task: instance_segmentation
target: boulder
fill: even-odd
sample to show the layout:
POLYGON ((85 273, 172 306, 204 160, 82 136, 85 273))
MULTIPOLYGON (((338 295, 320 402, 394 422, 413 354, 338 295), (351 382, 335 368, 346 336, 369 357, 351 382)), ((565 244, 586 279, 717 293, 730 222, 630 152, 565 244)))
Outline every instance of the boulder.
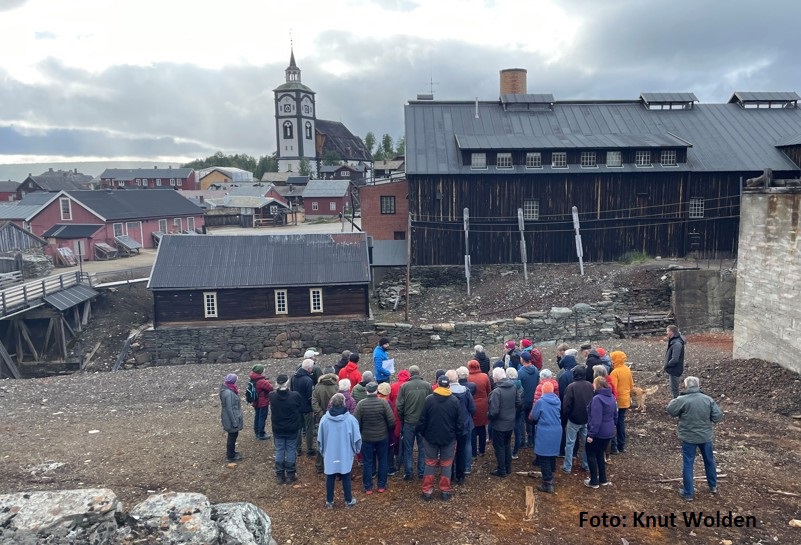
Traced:
POLYGON ((160 536, 165 543, 218 543, 219 533, 217 526, 211 518, 212 509, 208 498, 204 495, 196 493, 180 493, 170 492, 151 496, 131 510, 128 517, 128 525, 119 531, 124 535, 132 535, 136 538, 145 538, 151 536, 160 536))
POLYGON ((212 507, 212 517, 216 522, 219 529, 221 542, 227 545, 259 545, 270 543, 272 526, 271 519, 260 509, 251 503, 237 502, 218 504, 212 507))

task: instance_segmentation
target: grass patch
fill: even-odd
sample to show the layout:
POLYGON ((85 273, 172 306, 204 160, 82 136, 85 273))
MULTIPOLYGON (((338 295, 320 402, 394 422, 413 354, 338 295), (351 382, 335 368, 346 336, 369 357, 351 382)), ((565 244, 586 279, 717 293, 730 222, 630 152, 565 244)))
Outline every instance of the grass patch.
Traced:
POLYGON ((650 258, 646 253, 639 251, 630 251, 623 255, 619 260, 621 263, 630 265, 635 264, 647 262, 650 258))

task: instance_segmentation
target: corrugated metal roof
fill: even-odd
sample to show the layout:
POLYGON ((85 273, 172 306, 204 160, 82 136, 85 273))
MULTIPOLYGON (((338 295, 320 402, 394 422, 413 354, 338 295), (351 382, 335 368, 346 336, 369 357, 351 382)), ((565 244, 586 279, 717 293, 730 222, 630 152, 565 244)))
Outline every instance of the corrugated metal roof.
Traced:
POLYGON ((150 169, 146 168, 138 169, 115 169, 106 169, 100 176, 101 179, 111 179, 115 181, 130 181, 140 178, 188 178, 194 169, 189 168, 156 168, 150 169))
POLYGON ((801 100, 801 97, 795 92, 735 92, 729 101, 730 103, 737 102, 770 102, 793 101, 801 100))
POLYGON ((370 279, 366 235, 359 233, 338 234, 211 236, 194 236, 165 235, 161 241, 150 279, 149 289, 205 289, 310 286, 368 283, 370 279))
POLYGON ((22 199, 18 201, 18 204, 24 206, 38 206, 49 203, 54 197, 54 193, 50 192, 38 191, 33 192, 25 194, 22 199))
POLYGON ((43 300, 60 311, 66 310, 74 306, 89 300, 97 296, 98 292, 88 286, 81 284, 76 285, 55 293, 44 297, 43 300))
POLYGON ((801 133, 788 136, 778 141, 776 145, 779 147, 788 146, 801 145, 801 133))
POLYGON ((654 104, 655 103, 670 103, 693 102, 699 102, 698 98, 692 92, 676 93, 655 93, 645 92, 640 95, 641 99, 648 103, 654 104))
POLYGON ((42 235, 45 238, 69 239, 88 238, 104 226, 103 225, 93 224, 55 224, 42 235))
POLYGON ((0 220, 26 220, 31 216, 37 213, 41 209, 41 205, 32 205, 28 206, 15 204, 2 204, 0 207, 0 220))
POLYGON ((302 198, 329 197, 342 197, 347 194, 351 183, 349 180, 310 180, 303 191, 302 198))
POLYGON ((604 135, 599 134, 593 135, 569 134, 571 135, 541 135, 537 136, 499 135, 455 135, 458 147, 465 150, 479 150, 483 149, 502 150, 596 148, 602 149, 607 148, 632 148, 687 147, 688 144, 670 135, 647 134, 641 135, 612 134, 604 135))
POLYGON ((21 183, 11 180, 5 181, 0 181, 0 192, 15 192, 18 187, 21 183))
POLYGON ((106 220, 120 220, 150 218, 157 218, 203 214, 203 210, 185 198, 178 192, 168 188, 163 189, 127 190, 71 191, 66 193, 76 201, 86 206, 106 220))
POLYGON ((501 102, 506 103, 538 104, 549 104, 554 102, 554 96, 551 94, 502 94, 500 97, 501 102))
MULTIPOLYGON (((758 171, 768 168, 778 171, 797 171, 798 167, 775 146, 784 139, 801 133, 801 108, 777 109, 745 109, 736 104, 696 104, 692 109, 670 110, 648 110, 641 102, 555 103, 552 111, 536 112, 504 110, 500 102, 479 102, 479 118, 475 118, 475 102, 410 102, 405 106, 406 174, 476 174, 465 164, 455 136, 507 137, 517 139, 528 137, 565 137, 573 138, 616 135, 623 141, 628 138, 649 135, 656 138, 669 134, 693 144, 687 151, 687 163, 683 166, 693 171, 731 172, 758 171)), ((517 170, 534 174, 547 170, 527 170, 523 168, 517 170)))

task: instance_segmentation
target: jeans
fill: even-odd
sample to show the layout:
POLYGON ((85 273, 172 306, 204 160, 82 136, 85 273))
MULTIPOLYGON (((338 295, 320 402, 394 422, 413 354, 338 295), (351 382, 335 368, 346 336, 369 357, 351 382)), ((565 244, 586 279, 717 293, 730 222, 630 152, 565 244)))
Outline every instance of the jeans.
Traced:
POLYGON ((457 436, 456 447, 454 462, 455 469, 454 474, 454 479, 460 480, 465 478, 466 460, 465 453, 469 451, 468 444, 468 440, 471 434, 469 433, 457 436))
POLYGON ((473 436, 472 430, 466 435, 467 439, 467 443, 464 448, 463 453, 465 468, 465 473, 472 472, 473 462, 473 455, 471 446, 470 442, 473 436))
POLYGON ((693 482, 694 471, 693 467, 696 454, 696 449, 700 450, 702 456, 708 487, 713 488, 717 486, 717 481, 716 466, 713 455, 713 449, 712 442, 698 444, 682 442, 683 474, 683 494, 688 497, 693 497, 694 493, 693 482))
POLYGON ((590 474, 590 484, 596 485, 607 482, 605 462, 605 453, 607 445, 610 443, 610 439, 605 439, 593 438, 593 442, 586 442, 586 450, 590 474))
POLYGON ((276 451, 275 462, 275 471, 277 475, 282 476, 285 471, 290 474, 296 473, 296 448, 298 441, 297 435, 287 436, 274 435, 274 442, 276 451))
POLYGON ((618 452, 624 452, 626 444, 626 424, 625 419, 628 409, 619 408, 618 411, 617 423, 616 432, 616 444, 618 452))
POLYGON ((472 447, 472 453, 473 457, 484 454, 486 449, 487 431, 486 426, 477 426, 473 428, 471 439, 472 447))
POLYGON ((227 436, 226 451, 226 456, 229 460, 234 458, 236 453, 235 448, 239 432, 228 432, 227 436))
MULTIPOLYGON (((586 444, 587 430, 587 424, 576 424, 569 420, 566 429, 565 452, 573 452, 575 447, 576 454, 580 450, 582 451, 581 466, 585 470, 589 468, 586 448, 580 448, 586 444)), ((572 470, 573 456, 565 456, 563 465, 562 467, 564 471, 569 473, 572 470)))
POLYGON ((506 431, 500 431, 493 429, 492 434, 492 442, 496 457, 497 467, 498 471, 508 474, 511 473, 512 460, 511 455, 511 442, 512 430, 506 431))
POLYGON ((438 465, 441 469, 439 485, 440 492, 449 492, 452 472, 452 468, 456 445, 456 440, 447 445, 435 445, 423 440, 423 448, 425 460, 425 467, 422 488, 422 492, 427 495, 431 495, 433 491, 436 469, 438 465))
POLYGON ((414 425, 403 423, 402 428, 404 456, 403 454, 404 468, 405 475, 412 475, 413 471, 413 447, 416 439, 418 448, 417 469, 417 475, 420 476, 424 474, 424 461, 423 442, 422 435, 417 431, 417 427, 414 425))
POLYGON ((512 451, 514 455, 517 455, 521 446, 521 445, 525 444, 525 438, 524 415, 523 411, 518 411, 516 414, 514 426, 514 438, 513 449, 512 451))
POLYGON ((312 412, 307 413, 301 413, 302 421, 302 426, 298 432, 297 453, 300 454, 302 450, 302 440, 305 433, 306 449, 307 453, 314 451, 314 417, 312 412))
POLYGON ((326 501, 330 503, 334 502, 334 490, 335 482, 338 476, 341 478, 345 502, 347 503, 352 500, 351 474, 350 472, 346 474, 330 474, 326 475, 326 501))
POLYGON ((532 406, 528 406, 523 409, 524 420, 523 418, 524 430, 526 439, 525 446, 529 448, 533 448, 534 444, 534 424, 532 421, 528 420, 527 416, 531 413, 532 406))
POLYGON ((554 473, 556 465, 556 456, 539 456, 538 459, 539 465, 541 469, 543 483, 549 484, 553 482, 554 477, 554 473))
POLYGON ((363 483, 365 491, 373 490, 373 475, 374 463, 376 456, 378 459, 378 489, 386 488, 387 484, 388 467, 387 460, 388 438, 380 441, 371 442, 363 441, 361 450, 363 466, 363 483))
POLYGON ((670 383, 671 394, 674 399, 679 396, 679 392, 681 377, 679 376, 669 375, 670 383))
POLYGON ((269 405, 264 407, 255 409, 254 420, 254 432, 257 438, 263 437, 266 435, 265 431, 265 427, 269 409, 269 405))

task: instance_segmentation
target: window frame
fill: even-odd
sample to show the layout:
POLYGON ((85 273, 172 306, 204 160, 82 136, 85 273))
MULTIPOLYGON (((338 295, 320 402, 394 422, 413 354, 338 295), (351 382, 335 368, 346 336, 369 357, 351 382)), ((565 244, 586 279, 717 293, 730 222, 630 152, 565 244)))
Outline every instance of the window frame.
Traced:
POLYGON ((562 151, 558 152, 552 152, 551 157, 551 168, 568 168, 567 159, 567 152, 562 151), (557 161, 557 158, 562 159, 559 161, 557 161))
POLYGON ((177 227, 177 232, 179 233, 183 231, 183 227, 182 220, 181 218, 174 218, 173 221, 173 227, 177 227))
POLYGON ((293 124, 287 119, 282 125, 283 131, 283 140, 290 140, 294 138, 293 124))
POLYGON ((323 313, 323 288, 309 288, 310 306, 310 313, 323 313), (317 305, 315 303, 315 294, 317 294, 319 298, 317 305))
POLYGON ((281 314, 288 315, 288 289, 275 289, 274 292, 275 314, 281 314))
POLYGON ((525 159, 525 168, 537 168, 541 169, 543 165, 542 164, 542 152, 527 152, 525 159), (532 160, 536 158, 536 161, 532 160), (529 164, 531 163, 537 163, 535 164, 529 164))
POLYGON ((540 213, 540 203, 539 199, 524 199, 523 204, 523 217, 524 221, 539 221, 540 213))
POLYGON ((691 197, 688 202, 688 217, 691 219, 701 219, 705 217, 705 199, 698 197, 691 197))
POLYGON ((597 168, 597 153, 594 151, 581 151, 580 158, 580 166, 583 168, 597 168))
POLYGON ((660 155, 660 165, 664 167, 678 167, 677 158, 677 154, 676 150, 661 150, 660 155), (665 160, 667 155, 668 161, 665 160), (672 161, 669 160, 672 156, 672 161))
POLYGON ((125 185, 125 181, 123 180, 118 180, 117 183, 118 187, 124 187, 125 185))
POLYGON ((497 152, 496 155, 496 169, 506 169, 506 170, 514 168, 512 154, 511 152, 497 152))
POLYGON ((126 235, 125 224, 121 222, 119 223, 114 223, 112 224, 113 236, 115 237, 120 236, 124 236, 126 235), (119 227, 119 235, 118 232, 118 225, 119 227))
POLYGON ((196 226, 195 225, 195 218, 190 216, 186 218, 187 230, 188 231, 193 232, 191 231, 195 231, 196 226))
POLYGON ((162 184, 161 179, 156 179, 155 184, 155 186, 161 186, 162 184))
POLYGON ((606 152, 606 166, 609 168, 623 168, 623 156, 622 151, 618 150, 611 150, 606 152), (610 158, 616 156, 617 160, 616 163, 610 162, 610 158))
POLYGON ((381 195, 380 198, 380 215, 392 215, 396 214, 396 203, 394 195, 381 195))
POLYGON ((635 153, 635 162, 634 160, 635 167, 642 168, 647 168, 653 166, 651 160, 651 154, 650 150, 636 150, 635 153), (645 159, 648 162, 644 162, 645 159))
POLYGON ((311 210, 314 211, 319 211, 319 206, 318 201, 312 201, 311 206, 311 210))
POLYGON ((330 203, 329 201, 329 211, 337 211, 337 204, 335 201, 331 201, 330 203))
POLYGON ((164 233, 168 233, 168 223, 166 218, 162 219, 158 219, 158 231, 164 233))
POLYGON ((203 292, 203 304, 204 318, 219 318, 219 312, 217 296, 217 292, 216 291, 212 292, 203 292))
POLYGON ((62 221, 72 221, 73 217, 71 207, 71 199, 67 197, 60 197, 59 200, 60 217, 62 221), (64 205, 65 201, 67 203, 66 212, 64 206, 64 205))
POLYGON ((487 169, 486 154, 485 152, 472 152, 470 158, 470 168, 476 170, 483 170, 487 169))

